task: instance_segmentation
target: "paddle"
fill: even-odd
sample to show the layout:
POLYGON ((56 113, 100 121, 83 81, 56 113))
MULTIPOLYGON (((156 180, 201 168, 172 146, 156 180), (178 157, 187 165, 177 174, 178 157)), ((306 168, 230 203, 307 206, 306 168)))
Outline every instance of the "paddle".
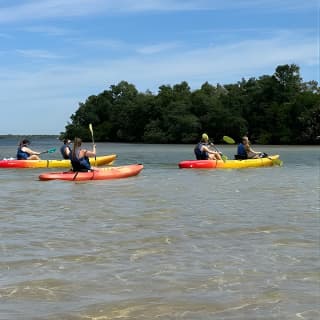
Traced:
MULTIPOLYGON (((89 129, 91 133, 92 141, 94 147, 95 144, 94 139, 93 128, 91 122, 89 125, 89 129)), ((96 165, 96 154, 95 156, 95 167, 96 165)))
POLYGON ((223 136, 223 141, 224 141, 229 144, 235 144, 235 140, 232 138, 228 136, 223 136))
POLYGON ((214 144, 210 142, 210 146, 212 147, 220 154, 223 161, 226 162, 227 158, 228 160, 227 156, 223 155, 219 150, 214 144))
POLYGON ((56 150, 56 148, 52 148, 45 151, 39 153, 41 154, 48 153, 54 153, 56 150))
POLYGON ((283 164, 283 161, 279 159, 274 159, 270 157, 268 157, 268 159, 272 160, 273 164, 280 166, 284 165, 283 164))
MULTIPOLYGON (((282 166, 283 165, 283 161, 279 159, 275 159, 270 157, 266 157, 271 160, 274 165, 282 166)), ((235 140, 232 138, 228 136, 223 136, 223 141, 224 141, 229 144, 235 144, 235 140)))

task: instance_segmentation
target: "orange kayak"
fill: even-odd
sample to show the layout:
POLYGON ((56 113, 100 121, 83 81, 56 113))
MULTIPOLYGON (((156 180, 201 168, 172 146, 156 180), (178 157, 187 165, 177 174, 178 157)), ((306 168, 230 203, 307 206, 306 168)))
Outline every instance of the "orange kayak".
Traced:
POLYGON ((123 166, 115 167, 106 167, 100 168, 96 170, 87 172, 75 172, 71 171, 63 172, 50 172, 44 173, 39 175, 39 180, 45 181, 52 180, 59 180, 76 181, 99 180, 104 180, 126 178, 137 175, 143 170, 143 165, 139 164, 134 164, 132 165, 123 166))

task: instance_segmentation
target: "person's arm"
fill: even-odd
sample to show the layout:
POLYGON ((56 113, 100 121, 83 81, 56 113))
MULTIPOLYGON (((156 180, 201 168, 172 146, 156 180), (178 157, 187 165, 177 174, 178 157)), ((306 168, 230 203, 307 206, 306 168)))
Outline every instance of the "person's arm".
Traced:
POLYGON ((81 150, 83 151, 83 155, 88 157, 92 157, 96 156, 96 145, 93 145, 93 149, 92 151, 86 150, 81 150))
POLYGON ((65 153, 67 157, 68 155, 68 158, 71 152, 71 149, 68 145, 65 149, 65 153))
POLYGON ((22 151, 26 152, 31 155, 39 155, 42 153, 34 151, 27 147, 24 147, 23 146, 22 151))
POLYGON ((204 146, 203 145, 202 150, 209 153, 210 154, 216 154, 219 152, 209 149, 208 147, 204 146))
POLYGON ((250 146, 249 148, 249 152, 251 152, 256 155, 260 155, 262 153, 258 151, 254 151, 250 146))

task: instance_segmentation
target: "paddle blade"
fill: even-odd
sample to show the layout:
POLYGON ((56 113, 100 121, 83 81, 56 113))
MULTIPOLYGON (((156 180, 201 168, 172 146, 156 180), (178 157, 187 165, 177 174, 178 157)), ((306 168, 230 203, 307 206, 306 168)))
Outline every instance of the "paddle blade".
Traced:
POLYGON ((223 136, 223 141, 229 144, 235 144, 235 140, 232 138, 228 136, 223 136))
POLYGON ((89 129, 91 133, 92 137, 93 135, 93 128, 91 122, 89 125, 89 129))
POLYGON ((272 159, 273 165, 283 166, 283 161, 279 159, 272 159))
POLYGON ((54 153, 56 150, 56 148, 52 148, 46 151, 40 153, 42 154, 45 153, 54 153))

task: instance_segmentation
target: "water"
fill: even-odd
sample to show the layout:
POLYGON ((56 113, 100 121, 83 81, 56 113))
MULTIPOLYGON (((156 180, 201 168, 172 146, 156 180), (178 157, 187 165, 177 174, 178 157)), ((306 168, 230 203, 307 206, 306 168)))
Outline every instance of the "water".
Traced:
MULTIPOLYGON (((284 167, 234 170, 179 170, 176 164, 181 160, 193 158, 192 146, 164 145, 102 144, 97 145, 99 155, 114 153, 118 154, 117 165, 143 163, 145 168, 138 177, 111 181, 69 182, 59 181, 41 182, 36 178, 45 169, 1 170, 0 175, 0 319, 12 320, 31 319, 96 319, 209 319, 316 319, 320 318, 319 201, 319 147, 275 147, 265 146, 257 148, 270 154, 279 153, 284 163, 284 167)), ((1 139, 0 144, 0 158, 14 156, 16 141, 1 139)), ((42 150, 59 146, 58 141, 45 139, 33 142, 32 148, 42 150)), ((231 159, 235 148, 231 146, 219 146, 231 159)), ((60 158, 57 152, 49 158, 60 158)))

